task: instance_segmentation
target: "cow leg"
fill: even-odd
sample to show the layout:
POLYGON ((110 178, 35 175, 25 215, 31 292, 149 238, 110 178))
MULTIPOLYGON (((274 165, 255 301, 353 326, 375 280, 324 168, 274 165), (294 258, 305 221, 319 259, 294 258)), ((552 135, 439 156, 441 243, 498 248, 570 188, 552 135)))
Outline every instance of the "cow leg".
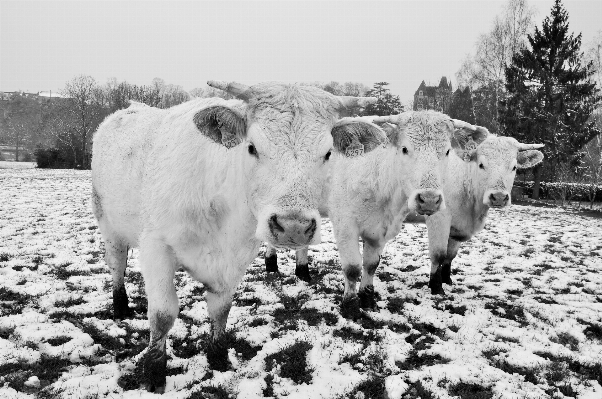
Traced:
POLYGON ((373 285, 373 280, 375 273, 380 261, 380 256, 384 248, 384 245, 376 244, 368 244, 364 239, 363 256, 363 271, 358 296, 360 300, 360 307, 364 309, 369 309, 373 310, 376 309, 376 297, 373 285))
POLYGON ((355 238, 347 236, 344 240, 338 242, 339 251, 341 260, 345 285, 343 297, 341 305, 341 315, 346 318, 357 319, 361 316, 359 298, 357 294, 357 290, 356 283, 360 280, 362 272, 361 265, 361 256, 359 250, 359 236, 355 234, 355 238))
POLYGON ((428 234, 429 252, 431 263, 431 269, 429 282, 429 286, 433 295, 445 295, 442 285, 442 265, 447 256, 447 244, 449 239, 449 235, 451 222, 451 217, 447 214, 446 209, 426 218, 426 222, 428 234))
POLYGON ((441 274, 442 278, 442 282, 446 284, 452 285, 454 283, 451 279, 451 264, 457 253, 461 244, 461 243, 455 240, 450 238, 448 242, 447 257, 443 260, 441 274))
POLYGON ((140 259, 148 302, 148 316, 150 327, 150 339, 148 350, 141 359, 142 375, 142 385, 149 392, 161 393, 165 391, 167 358, 165 345, 168 333, 174 323, 178 313, 178 302, 174 282, 176 263, 170 248, 158 239, 143 237, 140 249, 140 259))
POLYGON ((206 354, 209 365, 212 369, 219 371, 225 371, 229 369, 228 351, 225 333, 227 318, 232 304, 234 289, 221 292, 215 292, 209 291, 206 297, 208 313, 211 321, 211 336, 209 344, 207 348, 206 354))
POLYGON ((103 234, 105 245, 105 261, 111 272, 112 278, 113 304, 113 317, 115 320, 127 318, 132 314, 131 310, 128 305, 128 298, 124 283, 125 272, 127 265, 128 246, 119 238, 103 234))
POLYGON ((308 263, 308 248, 304 248, 296 251, 296 264, 295 275, 300 279, 308 283, 312 280, 309 272, 308 263))
POLYGON ((269 244, 266 244, 265 260, 266 272, 271 273, 278 272, 277 252, 276 248, 269 244))

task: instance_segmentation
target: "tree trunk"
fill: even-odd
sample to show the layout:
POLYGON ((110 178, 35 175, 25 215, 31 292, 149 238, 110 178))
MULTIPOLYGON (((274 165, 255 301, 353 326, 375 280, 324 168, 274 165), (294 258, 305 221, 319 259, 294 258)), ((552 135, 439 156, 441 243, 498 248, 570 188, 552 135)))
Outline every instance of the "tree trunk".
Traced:
POLYGON ((19 149, 18 140, 17 143, 15 145, 15 162, 18 162, 19 160, 19 149))
POLYGON ((537 165, 539 166, 534 167, 533 171, 534 177, 534 182, 532 195, 532 199, 537 200, 539 200, 540 183, 541 179, 541 165, 537 165))

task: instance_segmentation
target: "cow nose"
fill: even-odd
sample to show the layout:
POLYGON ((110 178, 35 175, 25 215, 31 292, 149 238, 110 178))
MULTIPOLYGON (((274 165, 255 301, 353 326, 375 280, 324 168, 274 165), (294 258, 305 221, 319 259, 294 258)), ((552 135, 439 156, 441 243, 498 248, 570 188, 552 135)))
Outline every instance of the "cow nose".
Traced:
POLYGON ((507 193, 499 192, 497 193, 491 193, 489 197, 490 202, 492 207, 502 207, 507 205, 509 199, 509 195, 507 193))
POLYGON ((291 245, 295 246, 300 245, 307 245, 312 239, 316 231, 317 225, 316 219, 312 218, 311 219, 297 216, 279 216, 275 214, 269 218, 268 225, 272 234, 276 239, 277 243, 284 245, 291 245))
POLYGON ((417 211, 419 214, 430 215, 438 211, 441 205, 443 199, 441 194, 436 192, 424 192, 418 194, 416 199, 417 207, 417 211))

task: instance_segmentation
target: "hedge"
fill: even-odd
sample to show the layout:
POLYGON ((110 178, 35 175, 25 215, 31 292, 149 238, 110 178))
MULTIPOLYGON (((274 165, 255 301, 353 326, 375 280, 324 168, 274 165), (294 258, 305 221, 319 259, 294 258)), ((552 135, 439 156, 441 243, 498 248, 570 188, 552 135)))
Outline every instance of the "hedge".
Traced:
MULTIPOLYGON (((591 184, 556 182, 541 182, 539 195, 540 199, 553 199, 555 200, 562 199, 564 189, 566 193, 566 200, 577 201, 590 201, 590 194, 594 188, 591 184)), ((514 186, 525 188, 525 195, 532 196, 533 187, 534 181, 515 181, 514 186)), ((602 185, 598 185, 595 198, 596 202, 602 201, 602 185)))

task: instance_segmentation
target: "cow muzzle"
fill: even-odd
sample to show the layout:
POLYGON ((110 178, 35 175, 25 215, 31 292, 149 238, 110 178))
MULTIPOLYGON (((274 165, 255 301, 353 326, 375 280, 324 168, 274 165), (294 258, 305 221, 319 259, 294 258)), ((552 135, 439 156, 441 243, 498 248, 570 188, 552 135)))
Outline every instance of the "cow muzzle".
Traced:
POLYGON ((268 226, 270 234, 273 239, 273 244, 278 247, 284 247, 293 249, 297 249, 311 244, 315 244, 314 239, 317 238, 319 243, 318 225, 319 221, 314 217, 297 214, 286 214, 282 215, 276 214, 272 214, 268 221, 268 226))
POLYGON ((502 208, 508 205, 510 198, 508 192, 489 192, 485 199, 485 204, 493 208, 502 208))
POLYGON ((420 215, 424 215, 429 216, 444 208, 443 203, 443 194, 438 190, 425 190, 417 193, 414 198, 415 208, 416 212, 420 215))

